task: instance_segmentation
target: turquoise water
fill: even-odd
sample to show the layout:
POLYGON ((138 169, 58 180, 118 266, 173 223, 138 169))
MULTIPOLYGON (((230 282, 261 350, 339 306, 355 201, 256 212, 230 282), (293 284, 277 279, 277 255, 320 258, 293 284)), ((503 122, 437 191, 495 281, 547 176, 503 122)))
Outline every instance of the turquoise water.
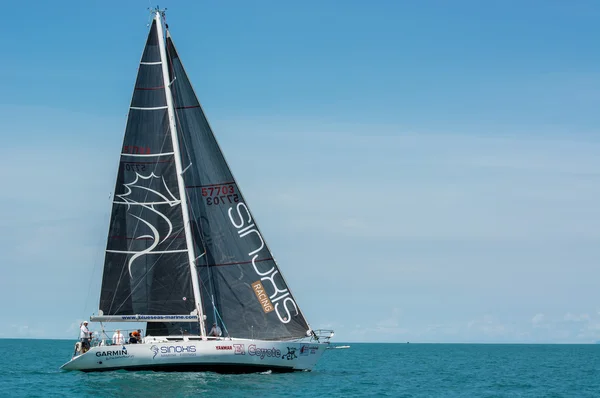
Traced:
POLYGON ((57 368, 69 359, 74 342, 61 340, 5 340, 0 340, 0 396, 31 397, 89 397, 93 396, 136 397, 189 397, 203 395, 218 397, 309 397, 328 396, 337 397, 360 396, 421 397, 600 397, 600 345, 494 345, 444 344, 351 344, 351 349, 327 351, 314 371, 285 374, 222 375, 211 373, 165 373, 120 371, 101 373, 62 372, 57 368))

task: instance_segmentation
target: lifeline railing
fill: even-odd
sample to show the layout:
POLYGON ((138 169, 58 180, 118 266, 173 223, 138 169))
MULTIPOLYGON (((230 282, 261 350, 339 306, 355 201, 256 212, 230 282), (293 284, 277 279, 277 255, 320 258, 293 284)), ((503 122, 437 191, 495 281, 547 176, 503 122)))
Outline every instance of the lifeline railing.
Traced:
MULTIPOLYGON (((121 345, 130 344, 130 338, 134 332, 139 332, 139 338, 135 335, 137 343, 143 343, 143 329, 125 329, 105 330, 103 329, 99 331, 90 331, 91 338, 88 340, 89 346, 88 348, 99 346, 121 345), (122 336, 122 343, 117 344, 116 339, 112 336, 118 331, 122 336)), ((79 354, 77 353, 85 353, 83 343, 79 342, 75 345, 73 357, 79 354)))
POLYGON ((311 342, 313 340, 320 342, 328 343, 329 341, 334 335, 335 334, 333 330, 325 329, 316 329, 318 330, 313 330, 313 334, 311 338, 311 342))

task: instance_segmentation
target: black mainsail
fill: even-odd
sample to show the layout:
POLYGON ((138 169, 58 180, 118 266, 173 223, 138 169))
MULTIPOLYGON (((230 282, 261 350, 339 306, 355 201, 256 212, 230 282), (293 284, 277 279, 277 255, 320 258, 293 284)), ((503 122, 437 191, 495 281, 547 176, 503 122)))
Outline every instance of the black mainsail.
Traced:
POLYGON ((190 314, 195 308, 191 284, 179 191, 169 124, 156 21, 153 20, 140 64, 127 122, 115 189, 106 250, 99 309, 103 315, 162 314, 190 314))
MULTIPOLYGON (((127 123, 113 203, 101 291, 100 306, 101 315, 160 314, 191 314, 196 308, 193 285, 200 281, 196 296, 206 318, 204 325, 219 324, 230 337, 270 340, 294 339, 306 336, 309 326, 280 271, 229 168, 191 85, 168 31, 166 41, 166 59, 161 59, 159 39, 164 41, 154 19, 140 65, 127 123), (168 62, 168 72, 163 72, 162 62, 168 62), (169 111, 174 112, 174 121, 169 122, 169 111), (189 226, 184 223, 189 216, 189 226)), ((179 327, 176 323, 153 324, 153 334, 178 332, 179 327)))

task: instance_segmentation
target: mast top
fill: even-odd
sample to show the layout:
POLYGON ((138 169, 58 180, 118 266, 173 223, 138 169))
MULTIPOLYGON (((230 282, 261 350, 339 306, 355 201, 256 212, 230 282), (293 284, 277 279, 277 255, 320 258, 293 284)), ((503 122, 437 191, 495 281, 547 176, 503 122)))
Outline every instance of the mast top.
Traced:
POLYGON ((148 9, 153 16, 157 14, 161 14, 160 15, 164 20, 167 9, 168 8, 161 9, 158 5, 155 7, 148 8, 148 9))

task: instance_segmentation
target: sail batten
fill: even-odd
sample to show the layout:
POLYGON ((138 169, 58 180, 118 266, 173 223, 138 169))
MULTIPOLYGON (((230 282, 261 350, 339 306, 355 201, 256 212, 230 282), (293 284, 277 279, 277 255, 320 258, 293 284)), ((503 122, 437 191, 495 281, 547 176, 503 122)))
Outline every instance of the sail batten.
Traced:
MULTIPOLYGON (((165 110, 168 108, 165 104, 165 106, 147 107, 145 107, 131 106, 130 109, 135 110, 143 110, 147 111, 160 110, 165 110)), ((161 88, 164 89, 164 88, 165 87, 161 88)))
POLYGON ((138 254, 143 253, 149 255, 163 254, 174 253, 187 253, 188 249, 172 250, 156 251, 152 251, 144 253, 143 251, 130 251, 108 250, 107 248, 106 252, 108 253, 129 254, 138 254))
POLYGON ((168 201, 148 202, 137 202, 117 201, 113 201, 113 204, 122 204, 131 206, 135 205, 144 206, 149 206, 167 204, 173 205, 173 201, 168 201))
POLYGON ((156 157, 173 155, 175 153, 173 152, 164 152, 162 153, 149 153, 145 154, 133 153, 121 153, 121 156, 140 157, 156 157))

